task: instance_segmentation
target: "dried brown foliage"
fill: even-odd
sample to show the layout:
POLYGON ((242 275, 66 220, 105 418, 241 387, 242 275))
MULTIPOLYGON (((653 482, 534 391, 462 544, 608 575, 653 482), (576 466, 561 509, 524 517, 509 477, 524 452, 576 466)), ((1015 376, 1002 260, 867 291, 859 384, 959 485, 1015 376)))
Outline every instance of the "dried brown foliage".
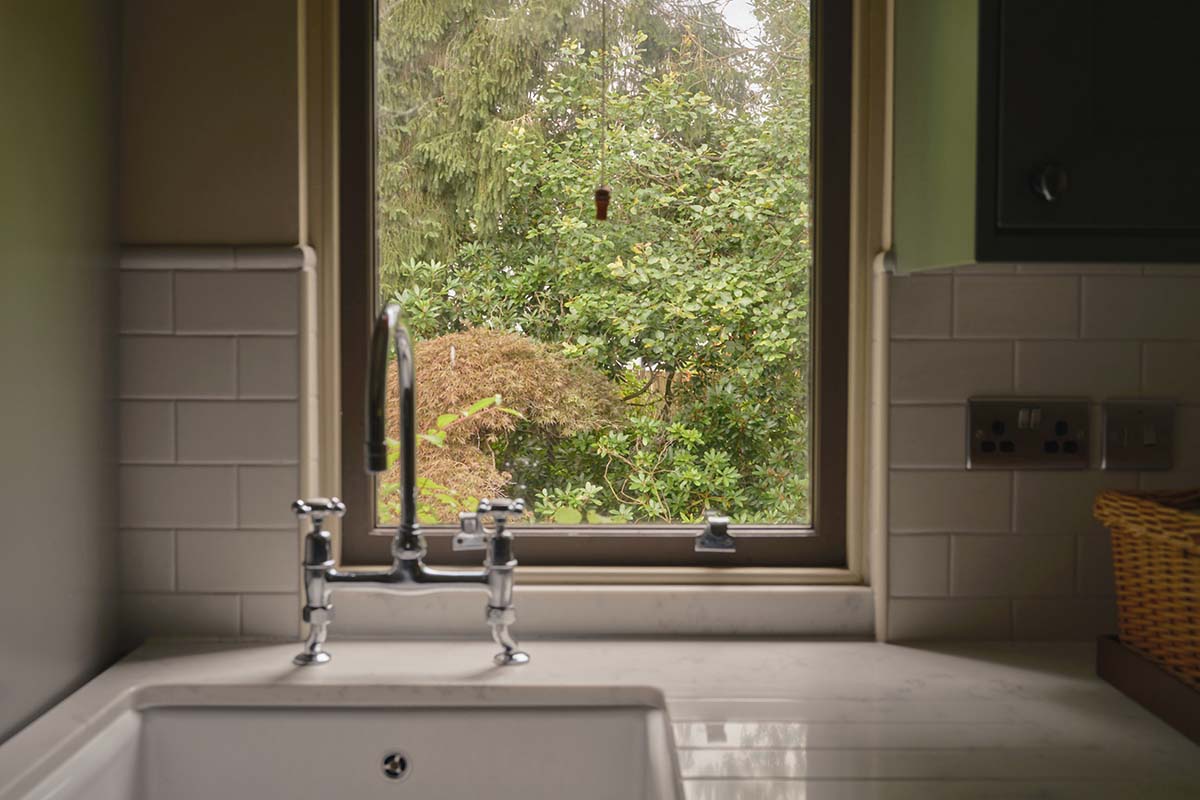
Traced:
MULTIPOLYGON (((502 496, 511 476, 497 467, 488 445, 520 424, 530 424, 561 435, 596 429, 618 418, 622 404, 617 390, 598 370, 568 359, 552 347, 519 334, 474 328, 417 343, 415 349, 419 433, 433 429, 440 415, 463 412, 478 400, 500 394, 502 407, 520 412, 524 420, 493 407, 449 424, 443 448, 421 439, 418 448, 418 475, 464 494, 476 497, 502 496)), ((388 435, 398 437, 397 402, 398 384, 394 362, 389 370, 388 435)), ((438 510, 439 521, 453 522, 455 513, 449 508, 438 510)), ((384 476, 384 481, 398 481, 397 467, 384 476)))

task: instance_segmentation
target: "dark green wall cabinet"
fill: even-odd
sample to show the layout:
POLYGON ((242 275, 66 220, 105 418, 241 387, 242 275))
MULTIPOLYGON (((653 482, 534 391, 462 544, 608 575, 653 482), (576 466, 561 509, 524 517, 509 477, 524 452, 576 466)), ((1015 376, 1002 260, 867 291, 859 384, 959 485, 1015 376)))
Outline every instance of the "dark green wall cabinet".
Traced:
POLYGON ((1200 49, 1195 42, 1200 26, 1200 1, 1154 0, 1136 4, 1104 0, 895 0, 894 252, 899 273, 978 262, 1053 261, 1200 262, 1200 49))

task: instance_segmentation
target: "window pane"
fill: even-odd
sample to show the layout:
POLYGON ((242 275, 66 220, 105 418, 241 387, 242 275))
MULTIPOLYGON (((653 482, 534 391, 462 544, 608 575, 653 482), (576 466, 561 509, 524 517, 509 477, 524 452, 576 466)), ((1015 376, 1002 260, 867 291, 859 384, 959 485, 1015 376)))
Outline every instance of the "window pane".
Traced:
MULTIPOLYGON (((745 523, 808 524, 810 475, 810 17, 807 3, 778 0, 673 0, 422 2, 382 0, 378 63, 378 196, 381 300, 400 303, 416 343, 421 521, 450 522, 484 496, 524 496, 541 523, 695 523, 710 508, 745 523), (607 221, 598 220, 593 193, 601 183, 612 188, 607 221)), ((379 521, 397 518, 395 472, 378 482, 379 521)))

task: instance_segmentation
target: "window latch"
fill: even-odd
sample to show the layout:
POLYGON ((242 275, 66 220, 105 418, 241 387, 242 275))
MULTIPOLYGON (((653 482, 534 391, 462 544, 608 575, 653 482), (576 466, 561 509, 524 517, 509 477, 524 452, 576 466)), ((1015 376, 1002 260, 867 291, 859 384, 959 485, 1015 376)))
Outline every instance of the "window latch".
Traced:
POLYGON ((728 531, 729 517, 708 513, 704 530, 695 537, 694 552, 701 552, 731 553, 736 551, 736 544, 734 538, 728 531))

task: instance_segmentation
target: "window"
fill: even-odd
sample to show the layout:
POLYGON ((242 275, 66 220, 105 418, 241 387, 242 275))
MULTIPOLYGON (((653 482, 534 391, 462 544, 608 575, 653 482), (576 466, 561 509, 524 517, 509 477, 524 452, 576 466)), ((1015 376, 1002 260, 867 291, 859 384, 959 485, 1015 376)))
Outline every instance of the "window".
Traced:
POLYGON ((378 24, 368 2, 342 3, 339 161, 343 494, 351 510, 343 526, 343 562, 362 565, 389 561, 387 524, 395 506, 395 483, 363 472, 365 362, 370 324, 382 301, 400 302, 416 342, 421 518, 435 564, 467 562, 448 548, 457 513, 485 495, 524 496, 534 515, 521 530, 521 563, 562 566, 845 566, 851 22, 849 2, 793 0, 494 0, 478 4, 380 0, 378 24), (696 554, 692 546, 706 508, 732 517, 736 554, 696 554), (612 186, 608 220, 599 221, 592 190, 612 186))

